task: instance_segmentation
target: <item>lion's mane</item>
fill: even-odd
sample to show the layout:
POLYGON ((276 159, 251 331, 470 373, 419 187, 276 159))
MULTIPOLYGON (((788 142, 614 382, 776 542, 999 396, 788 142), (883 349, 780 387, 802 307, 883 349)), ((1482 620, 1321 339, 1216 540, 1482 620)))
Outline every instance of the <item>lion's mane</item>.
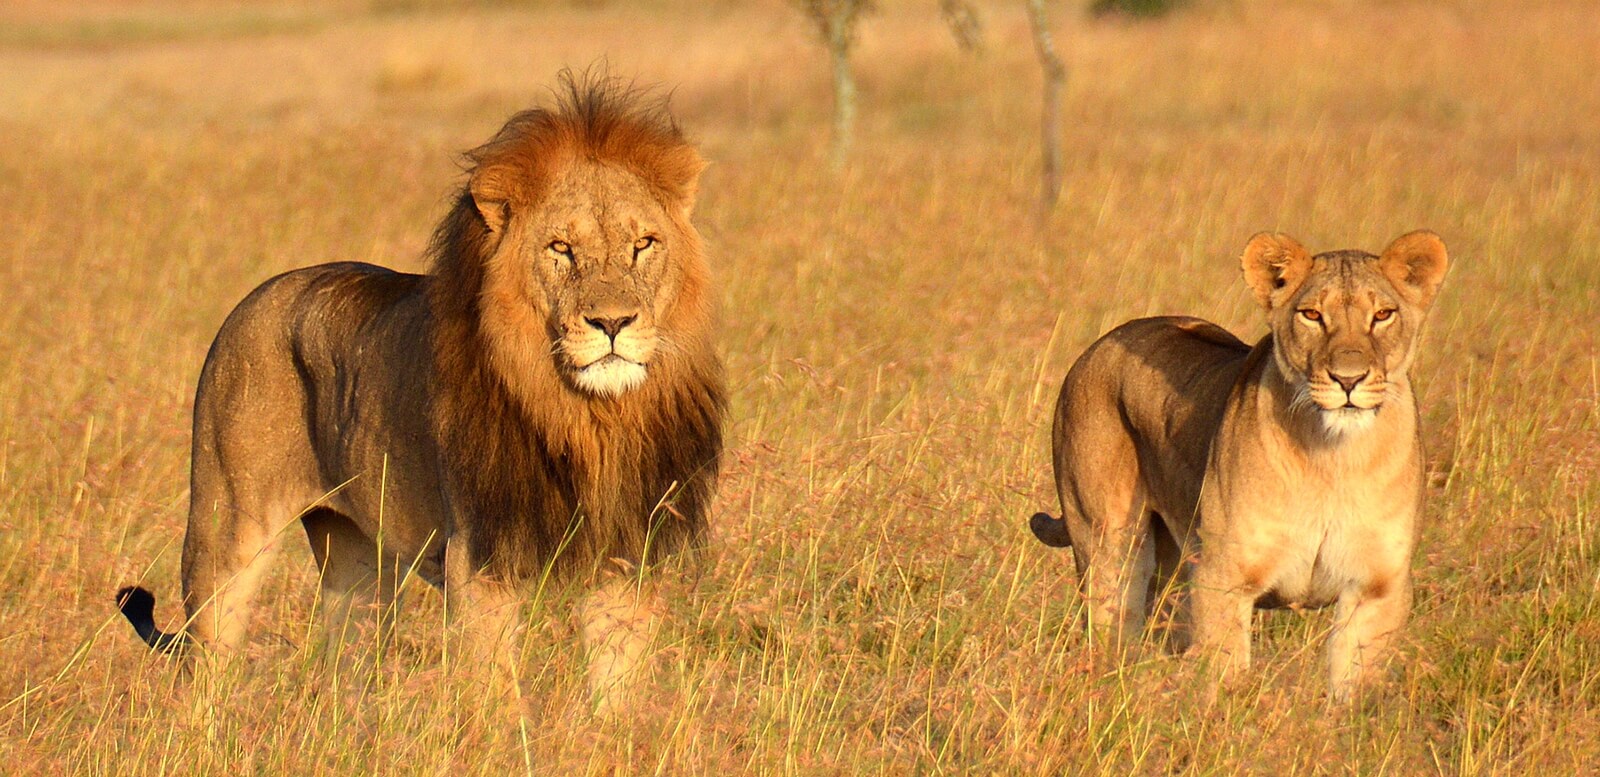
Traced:
MULTIPOLYGON (((689 219, 695 178, 704 164, 659 102, 610 79, 580 79, 564 76, 556 109, 527 110, 512 117, 492 140, 467 155, 470 177, 431 240, 432 273, 427 294, 431 320, 430 345, 435 366, 429 409, 453 514, 465 526, 474 562, 492 573, 521 577, 547 568, 555 578, 588 573, 609 559, 644 565, 695 544, 702 536, 717 474, 726 396, 721 366, 711 345, 708 276, 698 235, 689 219), (659 326, 665 343, 642 387, 613 398, 582 393, 565 385, 550 359, 537 359, 538 369, 512 371, 497 357, 483 307, 495 241, 474 201, 474 187, 493 186, 513 210, 538 201, 562 166, 587 161, 620 166, 638 176, 667 207, 685 240, 671 256, 683 266, 684 280, 659 326)), ((548 350, 552 334, 542 327, 517 334, 548 350)))

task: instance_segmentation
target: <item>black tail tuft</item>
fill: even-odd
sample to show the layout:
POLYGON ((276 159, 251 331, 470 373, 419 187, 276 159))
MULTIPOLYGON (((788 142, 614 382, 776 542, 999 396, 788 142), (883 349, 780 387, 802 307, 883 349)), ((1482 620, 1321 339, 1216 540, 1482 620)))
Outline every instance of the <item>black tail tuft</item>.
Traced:
POLYGON ((1045 512, 1036 513, 1030 518, 1029 525, 1036 538, 1044 544, 1051 547, 1063 548, 1072 546, 1072 540, 1064 519, 1053 517, 1045 512))
POLYGON ((187 636, 181 633, 171 634, 160 631, 155 624, 154 615, 155 597, 146 589, 136 586, 129 586, 118 590, 116 598, 118 608, 128 620, 142 640, 153 649, 166 654, 179 653, 188 646, 187 636))
POLYGON ((149 622, 153 624, 153 618, 155 598, 148 590, 137 586, 130 586, 120 589, 117 593, 117 601, 119 609, 137 629, 142 622, 149 622))

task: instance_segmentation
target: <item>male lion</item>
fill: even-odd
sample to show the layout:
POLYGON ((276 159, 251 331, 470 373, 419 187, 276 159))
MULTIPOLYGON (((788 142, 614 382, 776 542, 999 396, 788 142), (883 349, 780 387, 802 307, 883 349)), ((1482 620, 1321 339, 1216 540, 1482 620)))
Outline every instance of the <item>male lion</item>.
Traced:
POLYGON ((1407 617, 1411 598, 1409 566, 1423 494, 1423 469, 1415 401, 1407 374, 1424 320, 1448 266, 1445 246, 1433 232, 1402 235, 1379 256, 1351 250, 1312 255, 1288 235, 1263 233, 1252 237, 1241 258, 1246 281, 1267 314, 1271 332, 1251 348, 1214 324, 1188 317, 1147 318, 1123 324, 1090 346, 1069 371, 1059 397, 1053 429, 1054 464, 1063 519, 1037 513, 1030 524, 1041 542, 1073 548, 1092 633, 1118 650, 1145 625, 1148 594, 1185 575, 1188 552, 1197 551, 1191 596, 1195 647, 1214 657, 1223 677, 1249 666, 1251 607, 1337 607, 1328 652, 1331 696, 1345 700, 1407 617))
POLYGON ((186 621, 178 634, 156 630, 151 594, 135 587, 119 592, 119 603, 146 643, 170 651, 188 645, 238 647, 264 567, 262 554, 280 530, 297 519, 306 531, 321 574, 331 632, 338 633, 358 608, 376 612, 392 602, 400 576, 411 571, 445 591, 448 613, 464 630, 471 659, 512 674, 520 606, 536 582, 571 581, 591 591, 579 609, 592 689, 603 701, 620 697, 656 626, 659 595, 633 571, 695 543, 703 531, 717 473, 726 403, 722 369, 711 345, 708 273, 691 213, 703 162, 662 107, 609 79, 576 79, 565 73, 558 107, 517 113, 488 143, 469 153, 470 176, 432 238, 432 272, 417 276, 359 263, 323 264, 278 275, 248 295, 221 326, 203 367, 195 400, 190 513, 181 566, 186 621))

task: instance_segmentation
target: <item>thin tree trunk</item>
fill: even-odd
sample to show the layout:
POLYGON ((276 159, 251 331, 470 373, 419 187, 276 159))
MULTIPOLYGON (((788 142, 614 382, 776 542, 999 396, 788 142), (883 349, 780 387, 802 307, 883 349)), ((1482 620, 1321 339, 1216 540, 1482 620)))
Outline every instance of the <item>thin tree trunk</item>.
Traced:
POLYGON ((835 10, 828 20, 828 41, 832 62, 834 106, 832 141, 830 160, 832 168, 836 171, 843 168, 851 154, 856 116, 856 85, 850 61, 850 52, 852 47, 851 10, 835 10))
POLYGON ((1043 76, 1043 86, 1041 120, 1042 127, 1041 196, 1041 219, 1047 219, 1058 199, 1061 183, 1061 149, 1060 134, 1061 112, 1061 92, 1067 76, 1066 66, 1056 51, 1045 14, 1043 0, 1026 0, 1037 55, 1043 76))

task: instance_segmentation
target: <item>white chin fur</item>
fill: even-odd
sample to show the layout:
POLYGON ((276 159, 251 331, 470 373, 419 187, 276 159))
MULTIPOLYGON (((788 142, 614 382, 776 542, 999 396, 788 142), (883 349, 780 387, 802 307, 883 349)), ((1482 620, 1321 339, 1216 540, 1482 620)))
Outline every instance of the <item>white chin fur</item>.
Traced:
POLYGON ((1341 436, 1366 431, 1374 424, 1377 412, 1376 408, 1367 409, 1353 408, 1340 408, 1331 410, 1323 410, 1320 414, 1324 431, 1330 436, 1341 436))
POLYGON ((647 367, 613 355, 602 359, 578 371, 575 376, 575 382, 582 389, 590 393, 605 396, 618 396, 641 385, 647 377, 647 367))

